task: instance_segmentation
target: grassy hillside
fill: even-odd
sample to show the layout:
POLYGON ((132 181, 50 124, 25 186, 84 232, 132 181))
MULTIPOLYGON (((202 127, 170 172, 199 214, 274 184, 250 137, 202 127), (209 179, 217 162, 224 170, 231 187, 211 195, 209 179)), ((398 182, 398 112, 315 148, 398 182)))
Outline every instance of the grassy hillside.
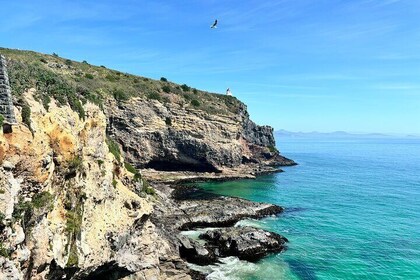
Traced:
POLYGON ((120 72, 101 66, 94 66, 85 61, 81 62, 74 61, 60 57, 56 54, 50 55, 29 51, 25 51, 0 48, 0 54, 4 55, 8 62, 8 71, 13 94, 18 102, 23 102, 21 97, 24 92, 30 88, 36 88, 36 97, 47 108, 52 96, 60 104, 69 104, 73 110, 79 113, 80 117, 84 118, 84 112, 82 104, 88 100, 102 107, 107 99, 112 98, 119 102, 124 102, 133 97, 138 97, 157 100, 167 106, 174 103, 204 111, 211 114, 221 114, 236 113, 241 103, 234 97, 210 93, 192 88, 186 85, 178 85, 163 78, 156 80, 120 72))

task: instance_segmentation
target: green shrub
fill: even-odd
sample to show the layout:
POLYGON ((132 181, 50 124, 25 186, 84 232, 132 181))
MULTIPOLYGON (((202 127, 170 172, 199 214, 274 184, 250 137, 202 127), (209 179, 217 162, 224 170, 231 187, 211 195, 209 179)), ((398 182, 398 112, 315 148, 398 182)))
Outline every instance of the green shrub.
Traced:
POLYGON ((112 153, 117 161, 120 162, 121 156, 121 154, 120 149, 118 144, 110 138, 107 138, 106 142, 108 146, 109 151, 112 153))
POLYGON ((54 52, 53 51, 52 56, 57 57, 58 57, 60 56, 56 53, 54 52))
POLYGON ((108 81, 113 82, 115 82, 119 80, 120 78, 120 77, 109 74, 108 73, 105 77, 108 81))
POLYGON ((67 66, 71 66, 72 65, 72 61, 70 59, 66 59, 65 62, 65 63, 67 66))
POLYGON ((162 97, 162 102, 166 104, 169 103, 170 103, 170 101, 169 97, 165 96, 162 97))
POLYGON ((53 203, 54 199, 53 195, 48 192, 45 192, 47 191, 36 194, 32 199, 32 204, 34 208, 38 209, 42 208, 47 207, 48 210, 51 211, 53 207, 53 203))
POLYGON ((74 157, 68 161, 68 164, 69 168, 79 168, 81 167, 83 162, 81 157, 77 155, 77 156, 74 157))
POLYGON ((88 73, 86 73, 85 76, 85 78, 90 79, 94 79, 94 76, 92 74, 88 73))
POLYGON ((170 93, 171 91, 171 90, 170 86, 166 85, 162 87, 162 90, 166 93, 170 93))
POLYGON ((186 92, 190 91, 190 87, 185 84, 183 84, 182 86, 181 84, 181 89, 185 92, 186 92))
POLYGON ((130 163, 126 162, 124 162, 124 167, 125 165, 126 170, 133 174, 134 174, 138 173, 137 169, 133 167, 130 163))
POLYGON ((72 210, 68 210, 66 214, 66 230, 68 233, 72 233, 77 234, 80 232, 81 228, 82 220, 82 216, 80 212, 79 214, 78 207, 75 208, 77 209, 72 210))
POLYGON ((126 93, 125 94, 123 90, 119 89, 114 89, 113 94, 113 95, 115 99, 115 100, 120 101, 125 101, 129 99, 129 97, 126 93))
POLYGON ((193 96, 189 94, 185 93, 183 95, 184 99, 188 100, 192 100, 193 98, 193 96))
POLYGON ((275 147, 271 145, 267 147, 271 153, 278 153, 278 149, 275 147))
POLYGON ((79 116, 79 118, 84 120, 85 118, 85 112, 83 107, 79 99, 74 95, 70 95, 69 97, 68 95, 68 101, 69 105, 73 111, 77 112, 79 116))
POLYGON ((102 160, 97 160, 97 162, 100 168, 104 163, 104 161, 102 160))
POLYGON ((154 188, 150 187, 149 187, 145 189, 145 193, 149 195, 156 195, 156 192, 154 188))
POLYGON ((194 88, 193 91, 194 94, 197 94, 198 92, 198 90, 194 88))
POLYGON ((26 104, 25 103, 22 107, 22 120, 24 124, 26 124, 31 130, 31 120, 30 122, 31 111, 30 107, 26 104))
POLYGON ((112 184, 112 185, 115 189, 118 183, 115 179, 113 179, 112 184))
POLYGON ((160 81, 165 82, 169 81, 164 77, 162 77, 161 76, 160 81))
POLYGON ((153 92, 155 91, 151 92, 147 95, 147 98, 152 100, 156 100, 160 101, 161 99, 161 97, 159 93, 157 92, 153 92))
POLYGON ((25 219, 25 223, 29 220, 32 215, 33 211, 33 207, 31 203, 27 201, 23 201, 21 198, 14 206, 12 217, 15 220, 17 220, 23 217, 25 219))
POLYGON ((51 101, 51 99, 49 95, 41 95, 41 100, 44 108, 48 111, 49 109, 49 105, 51 101))
POLYGON ((42 63, 47 64, 48 62, 46 59, 42 58, 40 60, 42 63))
POLYGON ((75 244, 72 244, 70 248, 70 250, 68 260, 66 266, 67 267, 74 267, 78 265, 78 261, 79 261, 77 252, 77 248, 75 244))
POLYGON ((198 100, 194 99, 192 101, 191 99, 191 104, 195 107, 199 107, 200 106, 200 102, 198 100))
POLYGON ((69 267, 77 266, 78 262, 78 259, 77 248, 75 240, 80 233, 81 232, 82 218, 82 210, 81 206, 78 205, 75 209, 71 210, 68 210, 66 214, 66 231, 70 236, 69 235, 70 240, 68 246, 70 246, 70 248, 68 260, 66 266, 69 267))
POLYGON ((4 126, 3 125, 4 119, 4 117, 1 113, 0 116, 0 127, 4 126))
POLYGON ((0 256, 2 256, 6 258, 10 258, 10 253, 11 255, 10 249, 9 251, 6 247, 5 249, 3 242, 0 242, 0 256))
POLYGON ((143 178, 142 177, 143 189, 143 190, 146 194, 151 195, 156 195, 156 193, 153 187, 151 187, 147 180, 143 178))
POLYGON ((83 60, 82 63, 85 64, 89 65, 89 63, 85 60, 83 60))
POLYGON ((134 181, 136 182, 140 182, 142 179, 141 173, 139 172, 137 172, 134 176, 134 181))

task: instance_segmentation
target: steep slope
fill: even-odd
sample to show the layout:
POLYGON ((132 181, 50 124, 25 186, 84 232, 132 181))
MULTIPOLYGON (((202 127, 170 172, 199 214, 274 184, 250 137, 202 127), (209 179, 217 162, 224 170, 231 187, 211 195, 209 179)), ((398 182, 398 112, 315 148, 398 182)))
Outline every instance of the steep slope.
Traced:
POLYGON ((128 160, 138 168, 150 168, 167 171, 223 172, 230 168, 245 166, 253 168, 239 168, 237 173, 257 173, 261 166, 291 165, 295 163, 279 155, 276 149, 272 128, 267 126, 259 126, 250 120, 245 105, 234 97, 209 93, 190 88, 186 85, 177 85, 168 81, 164 78, 158 81, 127 74, 101 67, 97 67, 60 58, 36 53, 0 49, 9 59, 9 73, 13 93, 18 104, 23 91, 32 88, 36 89, 35 97, 47 107, 50 98, 55 98, 61 104, 69 104, 82 118, 84 113, 81 104, 88 100, 102 107, 108 119, 108 132, 122 147, 128 160))
POLYGON ((48 113, 33 97, 35 91, 31 90, 25 93, 25 101, 31 107, 30 129, 22 123, 21 112, 17 107, 18 125, 14 126, 13 133, 0 135, 0 159, 2 163, 0 170, 1 185, 0 202, 1 222, 0 279, 71 279, 97 277, 110 271, 120 277, 134 273, 155 275, 164 279, 169 278, 163 269, 166 265, 159 260, 165 256, 170 261, 177 261, 176 251, 172 251, 170 245, 162 239, 149 219, 152 209, 153 197, 144 193, 143 181, 136 178, 124 168, 122 163, 109 152, 105 134, 106 122, 105 116, 97 106, 88 102, 84 107, 86 118, 82 119, 67 106, 57 107, 53 99, 50 104, 48 113))

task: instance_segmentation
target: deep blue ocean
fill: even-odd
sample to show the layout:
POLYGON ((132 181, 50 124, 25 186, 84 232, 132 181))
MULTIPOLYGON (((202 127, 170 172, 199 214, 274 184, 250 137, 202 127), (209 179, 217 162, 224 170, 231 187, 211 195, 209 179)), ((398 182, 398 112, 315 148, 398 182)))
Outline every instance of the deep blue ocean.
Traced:
POLYGON ((252 225, 276 232, 289 239, 288 250, 282 253, 269 256, 256 263, 244 262, 232 257, 224 259, 224 264, 205 267, 200 269, 210 273, 207 279, 299 279, 304 280, 327 279, 420 279, 420 139, 336 139, 328 141, 323 139, 291 138, 277 140, 277 145, 282 154, 298 162, 298 166, 284 168, 285 172, 273 175, 261 176, 255 180, 203 183, 201 187, 214 193, 245 198, 254 201, 274 203, 285 207, 286 211, 281 215, 260 220, 248 220, 240 222, 241 225, 252 225))

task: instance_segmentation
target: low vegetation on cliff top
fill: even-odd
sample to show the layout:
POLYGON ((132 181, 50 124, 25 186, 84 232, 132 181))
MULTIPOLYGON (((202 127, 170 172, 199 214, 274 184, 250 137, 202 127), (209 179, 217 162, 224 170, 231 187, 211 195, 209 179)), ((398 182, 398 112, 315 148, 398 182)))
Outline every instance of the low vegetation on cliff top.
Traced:
POLYGON ((106 99, 114 99, 118 102, 124 102, 134 97, 139 97, 160 102, 168 106, 173 103, 181 104, 186 107, 201 110, 211 114, 222 114, 237 113, 242 103, 234 97, 202 91, 191 87, 185 84, 181 85, 168 81, 165 77, 155 80, 125 73, 110 69, 103 66, 94 66, 85 61, 79 62, 59 57, 57 54, 49 55, 33 52, 0 48, 0 54, 4 55, 8 62, 8 71, 13 94, 17 100, 21 100, 21 95, 30 88, 36 88, 36 98, 43 103, 46 109, 52 97, 61 105, 67 104, 84 119, 84 112, 82 104, 89 101, 102 107, 106 99))

